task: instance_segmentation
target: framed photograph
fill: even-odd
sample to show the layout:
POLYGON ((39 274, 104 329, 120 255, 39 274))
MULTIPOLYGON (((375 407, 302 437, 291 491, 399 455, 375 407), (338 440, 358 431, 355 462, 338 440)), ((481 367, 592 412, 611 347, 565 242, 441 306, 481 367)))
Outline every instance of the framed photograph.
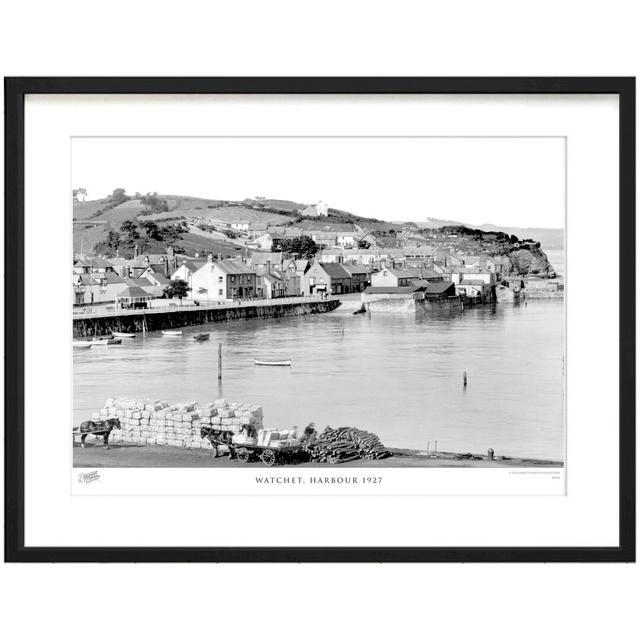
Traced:
POLYGON ((635 87, 634 78, 342 78, 5 78, 6 254, 6 556, 7 561, 438 562, 635 561, 635 87))

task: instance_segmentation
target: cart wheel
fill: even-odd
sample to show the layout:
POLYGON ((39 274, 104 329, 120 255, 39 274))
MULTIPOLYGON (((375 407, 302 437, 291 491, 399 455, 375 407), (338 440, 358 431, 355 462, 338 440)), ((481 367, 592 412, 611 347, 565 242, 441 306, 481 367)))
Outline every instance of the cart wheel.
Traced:
POLYGON ((217 445, 213 444, 212 447, 212 457, 215 458, 219 456, 219 453, 217 445))
POLYGON ((270 449, 265 449, 261 455, 261 459, 264 464, 269 467, 273 466, 276 461, 276 457, 274 451, 270 449))
POLYGON ((247 463, 248 462, 250 457, 250 453, 248 449, 241 447, 243 448, 239 448, 236 452, 236 456, 239 461, 243 463, 247 463))

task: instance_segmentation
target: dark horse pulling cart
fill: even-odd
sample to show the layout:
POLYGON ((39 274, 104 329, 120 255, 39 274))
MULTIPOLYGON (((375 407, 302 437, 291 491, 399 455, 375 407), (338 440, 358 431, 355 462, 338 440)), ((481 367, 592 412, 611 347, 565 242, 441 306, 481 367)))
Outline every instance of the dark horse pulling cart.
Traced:
POLYGON ((212 445, 213 456, 217 457, 227 450, 231 459, 234 458, 243 463, 260 460, 267 466, 271 466, 295 462, 302 450, 300 446, 293 446, 282 448, 270 446, 242 444, 234 444, 232 440, 234 433, 230 431, 223 431, 210 427, 202 426, 201 431, 201 437, 209 439, 212 445))
POLYGON ((103 421, 86 421, 81 423, 78 429, 73 429, 73 437, 79 434, 81 441, 81 447, 84 448, 87 435, 103 436, 104 448, 109 449, 108 443, 109 435, 113 429, 121 429, 120 419, 115 418, 111 418, 103 421))

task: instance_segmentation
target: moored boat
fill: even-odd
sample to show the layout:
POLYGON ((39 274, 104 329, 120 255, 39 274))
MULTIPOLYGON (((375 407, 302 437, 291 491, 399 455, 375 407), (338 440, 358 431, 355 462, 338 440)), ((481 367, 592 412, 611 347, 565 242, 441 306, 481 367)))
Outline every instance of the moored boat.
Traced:
POLYGON ((102 337, 98 338, 93 338, 92 345, 110 345, 121 344, 122 339, 118 338, 108 337, 102 337))
POLYGON ((90 348, 93 344, 93 342, 89 341, 73 341, 73 348, 76 349, 85 349, 90 348))
POLYGON ((135 338, 137 334, 133 333, 131 333, 112 331, 112 335, 117 338, 135 338))
POLYGON ((175 337, 183 335, 181 330, 162 330, 162 335, 166 336, 175 337))
POLYGON ((204 341, 209 339, 211 334, 207 333, 201 333, 193 336, 194 341, 204 341))
POLYGON ((264 360, 254 359, 254 364, 264 366, 291 366, 292 362, 290 359, 285 360, 264 360))

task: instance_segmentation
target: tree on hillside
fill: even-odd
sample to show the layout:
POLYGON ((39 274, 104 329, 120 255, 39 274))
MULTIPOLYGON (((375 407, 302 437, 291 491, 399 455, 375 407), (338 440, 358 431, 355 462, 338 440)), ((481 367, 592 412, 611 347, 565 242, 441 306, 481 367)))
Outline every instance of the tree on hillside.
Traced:
POLYGON ((87 191, 86 189, 81 187, 82 188, 73 189, 73 203, 75 204, 79 202, 80 201, 85 202, 86 200, 87 191))
POLYGON ((154 221, 148 220, 139 223, 139 227, 145 230, 147 237, 151 239, 160 241, 163 240, 163 235, 158 225, 154 221))
POLYGON ((179 279, 174 281, 163 289, 164 295, 168 298, 177 298, 181 300, 188 295, 187 294, 191 289, 185 281, 179 279))
POLYGON ((94 244, 93 249, 94 253, 108 257, 113 257, 117 255, 121 243, 120 240, 120 234, 113 230, 109 230, 105 240, 94 244))
POLYGON ((319 247, 313 240, 313 239, 307 236, 301 236, 297 238, 289 238, 282 241, 281 245, 282 251, 292 254, 296 254, 301 258, 305 258, 307 259, 313 257, 318 252, 319 247))
POLYGON ((159 227, 158 232, 160 239, 166 242, 174 242, 180 239, 181 237, 188 229, 186 225, 180 224, 170 224, 159 227))
POLYGON ((115 188, 109 198, 110 203, 112 203, 114 207, 127 201, 130 199, 126 192, 124 188, 115 188))
POLYGON ((138 231, 138 225, 134 219, 129 219, 123 221, 120 228, 120 231, 125 234, 129 240, 136 240, 140 238, 140 235, 138 231))
POLYGON ((159 197, 156 191, 155 193, 148 193, 140 198, 140 201, 144 208, 141 212, 141 215, 148 215, 154 213, 160 213, 169 211, 167 200, 159 197))

